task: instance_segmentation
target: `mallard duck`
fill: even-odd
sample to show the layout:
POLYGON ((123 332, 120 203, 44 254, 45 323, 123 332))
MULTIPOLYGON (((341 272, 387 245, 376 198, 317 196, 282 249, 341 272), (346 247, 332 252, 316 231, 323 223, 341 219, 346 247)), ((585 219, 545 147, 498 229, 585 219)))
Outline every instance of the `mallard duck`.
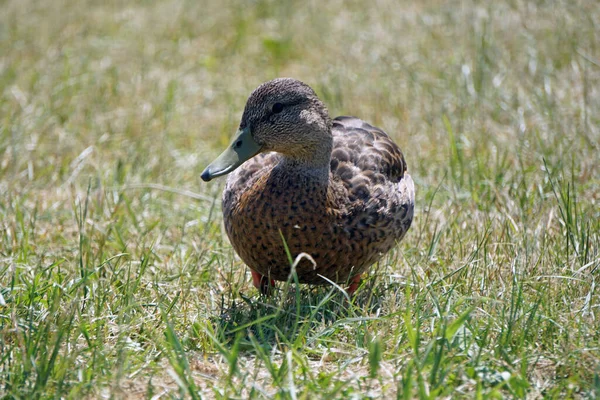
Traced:
POLYGON ((401 150, 384 131, 357 118, 344 116, 331 119, 325 106, 310 87, 301 81, 289 78, 280 78, 262 84, 251 93, 244 110, 239 128, 229 147, 202 172, 204 182, 229 173, 223 194, 222 203, 225 229, 236 252, 251 270, 254 286, 266 295, 277 281, 287 281, 291 272, 291 255, 299 283, 324 284, 328 282, 349 283, 348 293, 352 293, 358 288, 361 275, 404 237, 412 222, 414 209, 414 185, 401 150))

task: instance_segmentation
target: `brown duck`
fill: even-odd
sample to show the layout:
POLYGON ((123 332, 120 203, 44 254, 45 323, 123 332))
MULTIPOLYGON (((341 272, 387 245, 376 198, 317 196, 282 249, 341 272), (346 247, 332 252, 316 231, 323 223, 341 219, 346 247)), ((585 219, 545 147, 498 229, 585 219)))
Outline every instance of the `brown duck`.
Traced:
POLYGON ((414 208, 414 186, 401 151, 385 132, 357 118, 344 116, 331 119, 325 106, 309 86, 295 79, 281 78, 264 83, 254 90, 247 101, 238 132, 228 148, 204 170, 201 176, 204 182, 229 173, 223 195, 222 204, 226 231, 235 250, 252 271, 253 283, 264 294, 268 293, 275 280, 284 281, 290 277, 291 268, 289 254, 294 262, 298 279, 300 283, 324 284, 329 281, 351 284, 347 291, 352 293, 359 287, 360 275, 400 241, 411 225, 414 208))

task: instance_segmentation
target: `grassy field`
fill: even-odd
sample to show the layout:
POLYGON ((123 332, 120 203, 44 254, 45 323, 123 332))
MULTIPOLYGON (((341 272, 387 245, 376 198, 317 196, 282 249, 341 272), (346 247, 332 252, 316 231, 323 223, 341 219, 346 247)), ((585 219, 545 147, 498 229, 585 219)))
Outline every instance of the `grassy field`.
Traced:
POLYGON ((592 398, 600 395, 600 222, 600 3, 594 0, 552 1, 288 1, 180 0, 131 2, 0 0, 0 398, 406 398, 592 398), (225 179, 203 184, 199 172, 222 150, 237 127, 248 93, 259 84, 276 76, 292 76, 311 84, 334 115, 356 115, 385 129, 403 149, 418 191, 415 221, 405 240, 373 269, 350 303, 337 288, 282 284, 274 297, 264 298, 252 286, 249 272, 233 251, 223 231, 219 199, 225 179))

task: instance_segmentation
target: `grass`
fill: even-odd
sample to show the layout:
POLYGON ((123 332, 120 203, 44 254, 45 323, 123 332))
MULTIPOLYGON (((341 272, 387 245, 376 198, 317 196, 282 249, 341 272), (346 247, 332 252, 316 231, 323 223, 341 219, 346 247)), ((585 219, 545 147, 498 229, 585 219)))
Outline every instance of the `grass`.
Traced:
POLYGON ((327 2, 225 1, 99 2, 65 0, 46 2, 3 0, 0 5, 0 398, 451 398, 593 398, 600 394, 600 293, 596 284, 600 271, 600 7, 596 1, 429 1, 327 2), (418 191, 414 225, 402 243, 373 268, 352 302, 335 287, 297 286, 292 278, 271 298, 260 297, 221 228, 220 197, 223 179, 206 185, 198 178, 203 168, 221 150, 235 130, 248 93, 261 82, 277 76, 294 76, 312 85, 334 114, 357 115, 387 130, 402 147, 418 191))

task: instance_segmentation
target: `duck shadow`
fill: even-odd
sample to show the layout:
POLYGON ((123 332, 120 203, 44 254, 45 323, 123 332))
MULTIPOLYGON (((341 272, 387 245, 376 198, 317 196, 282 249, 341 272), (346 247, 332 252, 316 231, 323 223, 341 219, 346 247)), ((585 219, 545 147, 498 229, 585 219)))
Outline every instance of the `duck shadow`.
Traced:
POLYGON ((212 325, 215 333, 221 344, 231 346, 235 343, 250 352, 258 346, 262 348, 289 348, 325 339, 334 334, 340 325, 351 323, 358 323, 362 320, 372 319, 374 315, 379 315, 385 297, 382 292, 390 289, 367 281, 354 297, 350 297, 340 289, 330 286, 317 286, 297 285, 286 283, 269 296, 255 294, 250 296, 240 293, 222 301, 220 314, 212 318, 212 325))

